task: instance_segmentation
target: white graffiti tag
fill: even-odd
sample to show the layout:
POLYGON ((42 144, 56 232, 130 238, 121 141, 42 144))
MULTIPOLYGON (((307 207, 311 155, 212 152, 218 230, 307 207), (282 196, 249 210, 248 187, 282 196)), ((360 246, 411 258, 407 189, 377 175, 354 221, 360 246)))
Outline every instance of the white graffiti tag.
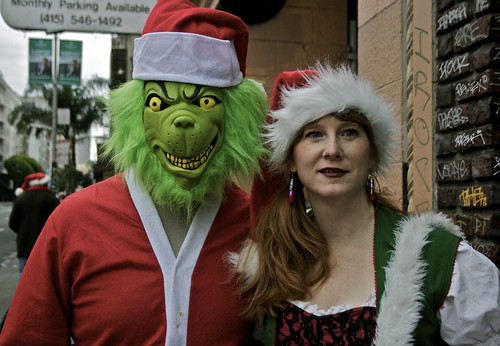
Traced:
POLYGON ((455 161, 444 163, 438 171, 441 180, 453 178, 451 179, 461 179, 468 176, 468 170, 467 165, 465 160, 461 160, 459 161, 455 161))
POLYGON ((480 29, 477 21, 475 21, 462 27, 456 31, 454 39, 455 47, 464 47, 469 45, 479 40, 487 37, 487 35, 480 33, 480 29))
POLYGON ((477 80, 472 81, 465 83, 457 83, 455 87, 455 91, 458 96, 462 96, 466 94, 471 95, 487 90, 487 85, 489 81, 488 77, 487 75, 483 75, 477 80))
POLYGON ((493 175, 496 175, 500 173, 500 157, 496 156, 494 158, 495 162, 493 168, 493 175))
POLYGON ((477 138, 481 138, 482 143, 485 144, 485 141, 482 132, 482 130, 478 130, 474 133, 463 133, 459 135, 455 138, 455 148, 460 147, 465 147, 469 145, 470 144, 474 144, 477 138))
POLYGON ((469 66, 469 62, 467 60, 467 55, 463 55, 443 62, 439 65, 439 72, 440 74, 439 79, 443 79, 447 78, 451 75, 458 74, 462 73, 463 69, 467 68, 469 66))
POLYGON ((438 20, 438 26, 437 31, 444 30, 445 30, 449 27, 467 18, 467 8, 465 3, 461 3, 460 5, 453 9, 452 9, 441 16, 438 20))
POLYGON ((447 111, 438 113, 437 118, 440 130, 443 131, 447 129, 451 129, 459 126, 468 122, 468 117, 462 115, 463 109, 459 107, 453 107, 447 111))
POLYGON ((476 0, 475 12, 478 13, 483 11, 484 10, 488 9, 490 5, 488 0, 476 0))

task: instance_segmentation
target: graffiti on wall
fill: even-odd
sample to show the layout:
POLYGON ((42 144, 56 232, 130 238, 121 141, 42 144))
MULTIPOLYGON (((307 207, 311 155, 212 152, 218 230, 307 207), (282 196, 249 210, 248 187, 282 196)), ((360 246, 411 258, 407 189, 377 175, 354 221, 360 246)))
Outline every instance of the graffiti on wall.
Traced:
POLYGON ((465 3, 461 3, 461 4, 452 9, 448 11, 442 16, 438 20, 438 25, 437 30, 439 31, 448 29, 451 26, 455 24, 460 22, 468 17, 467 14, 467 6, 465 3))
POLYGON ((438 112, 437 117, 438 126, 440 131, 444 131, 446 130, 455 128, 468 123, 468 117, 463 114, 463 108, 456 106, 442 112, 438 112))
POLYGON ((488 202, 487 197, 483 191, 482 187, 471 187, 469 188, 463 189, 459 197, 459 202, 462 207, 484 207, 488 206, 488 202))
POLYGON ((493 166, 492 175, 495 176, 499 175, 500 173, 500 157, 496 156, 493 156, 493 166))
POLYGON ((485 10, 489 9, 490 5, 490 1, 488 0, 476 0, 476 4, 475 11, 477 13, 479 13, 485 10))
POLYGON ((482 144, 486 144, 483 134, 482 130, 478 129, 474 132, 464 132, 460 133, 455 137, 454 144, 455 149, 459 150, 470 147, 470 146, 476 144, 479 140, 482 144))
POLYGON ((468 57, 465 53, 464 55, 452 58, 443 62, 439 64, 438 70, 439 74, 439 79, 442 80, 446 79, 455 75, 460 74, 467 69, 470 65, 468 59, 468 57))
POLYGON ((488 90, 489 80, 488 75, 484 74, 474 80, 469 81, 465 83, 461 82, 457 83, 455 87, 455 94, 460 97, 466 96, 469 97, 474 95, 479 94, 488 90))
POLYGON ((459 28, 455 33, 454 38, 454 43, 456 47, 464 47, 469 46, 474 43, 487 37, 487 35, 481 32, 479 22, 480 21, 476 20, 459 28))
MULTIPOLYGON (((415 23, 413 27, 413 45, 412 49, 415 55, 413 70, 413 109, 410 113, 414 120, 408 119, 411 126, 409 129, 409 149, 413 154, 408 167, 408 184, 409 188, 408 193, 409 200, 408 209, 411 211, 424 212, 432 210, 432 183, 433 179, 432 146, 433 136, 431 123, 432 125, 432 66, 431 62, 432 58, 432 47, 431 22, 427 20, 430 19, 418 17, 426 22, 415 23)), ((446 20, 453 20, 455 14, 451 14, 446 20)), ((443 66, 443 69, 453 69, 453 66, 443 66)), ((428 4, 421 3, 424 7, 428 4)), ((447 25, 444 21, 442 25, 447 25)))
POLYGON ((458 160, 444 163, 438 168, 438 172, 440 180, 460 180, 466 177, 468 177, 469 173, 468 166, 466 161, 462 159, 463 160, 458 160))

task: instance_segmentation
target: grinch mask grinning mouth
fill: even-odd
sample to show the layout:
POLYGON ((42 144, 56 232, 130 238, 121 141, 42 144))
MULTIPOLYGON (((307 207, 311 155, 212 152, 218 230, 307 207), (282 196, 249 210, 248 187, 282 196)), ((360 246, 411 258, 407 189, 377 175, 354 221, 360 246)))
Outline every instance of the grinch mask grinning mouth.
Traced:
POLYGON ((204 151, 197 155, 192 157, 186 158, 177 157, 170 153, 164 152, 166 157, 170 163, 176 167, 183 169, 190 170, 194 170, 206 163, 210 155, 214 148, 215 144, 217 141, 217 135, 214 139, 204 151))

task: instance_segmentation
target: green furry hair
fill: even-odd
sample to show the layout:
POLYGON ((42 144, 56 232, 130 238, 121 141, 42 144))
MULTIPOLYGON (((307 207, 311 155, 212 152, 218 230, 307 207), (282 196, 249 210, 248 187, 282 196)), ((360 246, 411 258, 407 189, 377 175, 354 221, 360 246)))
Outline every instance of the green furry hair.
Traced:
POLYGON ((239 85, 223 89, 223 99, 225 110, 225 133, 222 146, 212 159, 197 185, 190 190, 185 190, 180 187, 173 176, 163 167, 148 145, 142 119, 145 100, 143 80, 133 80, 112 91, 108 103, 108 109, 112 119, 111 126, 111 135, 105 146, 105 154, 112 162, 117 173, 133 167, 136 176, 141 178, 153 201, 159 205, 167 205, 175 212, 183 211, 191 218, 199 204, 203 203, 207 193, 212 193, 223 199, 224 185, 236 176, 245 179, 252 179, 254 173, 260 173, 259 161, 268 151, 263 147, 261 134, 267 109, 266 96, 254 81, 244 78, 239 85))

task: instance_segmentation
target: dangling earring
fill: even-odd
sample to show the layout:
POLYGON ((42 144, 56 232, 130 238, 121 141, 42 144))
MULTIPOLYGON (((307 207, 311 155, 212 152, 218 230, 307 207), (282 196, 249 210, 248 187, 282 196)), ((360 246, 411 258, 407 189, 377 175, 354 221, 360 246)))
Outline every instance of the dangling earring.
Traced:
POLYGON ((374 180, 373 176, 369 176, 368 180, 369 190, 369 198, 372 202, 374 198, 374 180))
POLYGON ((288 198, 289 204, 292 204, 295 198, 294 191, 294 175, 292 172, 289 186, 289 193, 288 198))

